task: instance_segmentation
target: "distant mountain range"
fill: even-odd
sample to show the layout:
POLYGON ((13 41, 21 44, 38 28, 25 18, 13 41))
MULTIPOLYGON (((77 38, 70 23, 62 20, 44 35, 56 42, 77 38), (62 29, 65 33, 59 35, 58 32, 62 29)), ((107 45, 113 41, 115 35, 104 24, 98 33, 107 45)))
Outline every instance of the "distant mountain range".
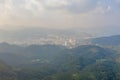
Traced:
POLYGON ((91 40, 92 44, 104 45, 108 46, 106 45, 111 46, 115 46, 120 45, 120 35, 113 35, 115 36, 111 36, 105 37, 95 38, 91 40))

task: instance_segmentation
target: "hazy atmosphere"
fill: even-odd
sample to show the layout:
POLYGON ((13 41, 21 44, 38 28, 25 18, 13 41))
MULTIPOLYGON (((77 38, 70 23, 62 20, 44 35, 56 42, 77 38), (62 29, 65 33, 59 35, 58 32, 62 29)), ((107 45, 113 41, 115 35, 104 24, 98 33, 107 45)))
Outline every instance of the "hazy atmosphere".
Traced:
POLYGON ((120 0, 0 0, 0 80, 120 80, 120 0))
POLYGON ((105 28, 106 32, 107 31, 114 29, 118 30, 120 25, 119 23, 120 19, 120 0, 0 0, 0 29, 8 29, 6 30, 14 29, 18 29, 28 27, 36 27, 61 29, 72 28, 77 28, 85 30, 98 29, 98 30, 101 29, 105 28))

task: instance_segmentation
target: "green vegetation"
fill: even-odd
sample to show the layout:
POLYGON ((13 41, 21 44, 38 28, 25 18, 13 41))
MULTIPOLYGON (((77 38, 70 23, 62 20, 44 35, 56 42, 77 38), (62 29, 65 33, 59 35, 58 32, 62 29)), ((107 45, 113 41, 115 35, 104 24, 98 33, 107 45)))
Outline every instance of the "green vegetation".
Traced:
POLYGON ((12 68, 4 63, 5 62, 0 61, 0 80, 16 80, 16 74, 13 70, 12 72, 12 68))
MULTIPOLYGON (((25 47, 25 50, 22 49, 22 51, 25 54, 21 53, 20 55, 16 55, 19 53, 12 53, 12 55, 21 56, 25 56, 22 58, 26 58, 27 62, 23 63, 21 63, 20 67, 19 65, 17 66, 15 65, 16 63, 12 66, 12 68, 7 65, 3 62, 0 62, 0 80, 120 80, 120 64, 119 60, 120 56, 118 52, 111 49, 101 47, 97 46, 91 45, 80 46, 75 48, 69 49, 62 47, 52 46, 48 45, 44 46, 39 46, 31 45, 33 46, 25 47)), ((3 53, 1 53, 4 58, 3 53)), ((6 60, 4 59, 3 59, 4 61, 6 60)), ((9 54, 11 54, 10 52, 9 54)))

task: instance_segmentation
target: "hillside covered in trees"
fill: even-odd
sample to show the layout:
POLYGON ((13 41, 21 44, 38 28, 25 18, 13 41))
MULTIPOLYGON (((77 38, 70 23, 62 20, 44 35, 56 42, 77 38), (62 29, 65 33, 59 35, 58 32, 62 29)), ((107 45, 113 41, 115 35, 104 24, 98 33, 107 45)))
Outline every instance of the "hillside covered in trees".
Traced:
POLYGON ((101 47, 92 45, 86 45, 80 46, 70 49, 66 48, 62 46, 50 45, 42 45, 44 46, 38 45, 33 45, 25 47, 21 47, 16 45, 4 44, 1 45, 5 47, 0 47, 2 51, 0 53, 0 59, 2 60, 0 63, 0 80, 120 80, 120 60, 120 55, 116 49, 116 51, 111 49, 101 47))

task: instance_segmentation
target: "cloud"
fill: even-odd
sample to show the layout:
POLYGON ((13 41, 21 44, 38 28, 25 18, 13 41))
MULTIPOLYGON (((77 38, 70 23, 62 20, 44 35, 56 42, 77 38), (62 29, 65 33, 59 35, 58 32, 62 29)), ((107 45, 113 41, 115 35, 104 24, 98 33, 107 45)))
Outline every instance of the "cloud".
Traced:
MULTIPOLYGON (((50 11, 48 12, 59 11, 64 12, 73 13, 77 14, 90 12, 95 10, 95 9, 99 7, 100 9, 100 7, 106 9, 108 13, 109 9, 110 11, 111 5, 110 3, 110 5, 106 4, 112 2, 114 4, 113 2, 120 3, 120 0, 114 0, 116 1, 112 0, 0 0, 0 11, 3 12, 4 15, 12 15, 19 16, 21 15, 25 17, 26 16, 31 15, 29 16, 44 14, 47 10, 47 12, 50 11), (99 6, 99 3, 104 4, 104 6, 102 5, 99 6)), ((116 6, 115 4, 114 6, 116 6)))
POLYGON ((97 26, 102 25, 100 26, 107 25, 120 25, 118 21, 119 21, 118 16, 119 18, 120 8, 120 4, 119 6, 120 0, 0 0, 0 13, 1 11, 0 18, 0 25, 15 26, 33 26, 54 27, 58 28, 58 27, 62 28, 69 27, 76 27, 78 26, 84 28, 84 27, 88 28, 88 26, 97 26), (110 20, 111 19, 113 20, 110 20))
POLYGON ((63 10, 68 11, 74 13, 83 13, 93 9, 96 7, 97 3, 99 0, 45 0, 44 2, 44 6, 46 9, 55 10, 63 10))
POLYGON ((86 12, 94 8, 95 8, 97 1, 95 0, 0 0, 1 5, 2 9, 7 9, 3 12, 7 11, 9 14, 9 11, 16 12, 20 13, 19 12, 26 14, 27 12, 31 13, 30 12, 32 13, 37 12, 35 13, 39 12, 40 14, 41 10, 63 10, 76 13, 86 12))
POLYGON ((44 7, 48 9, 58 9, 66 7, 69 3, 68 4, 68 0, 45 0, 44 2, 43 0, 44 7))
POLYGON ((82 13, 90 11, 96 8, 97 3, 99 0, 98 1, 94 0, 77 0, 79 1, 70 2, 72 3, 68 6, 68 10, 73 12, 76 13, 82 13))
POLYGON ((94 13, 100 15, 100 14, 103 15, 108 15, 112 13, 113 12, 113 8, 109 5, 99 5, 92 11, 91 12, 93 15, 94 13))

